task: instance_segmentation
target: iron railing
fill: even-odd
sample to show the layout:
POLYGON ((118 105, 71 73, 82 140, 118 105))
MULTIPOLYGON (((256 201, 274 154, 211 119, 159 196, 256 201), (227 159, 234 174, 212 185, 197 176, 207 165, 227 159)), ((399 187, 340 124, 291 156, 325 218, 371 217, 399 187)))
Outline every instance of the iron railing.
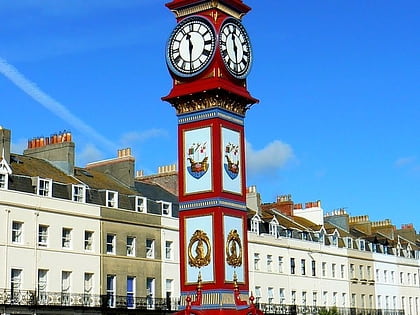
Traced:
POLYGON ((178 310, 179 299, 175 298, 160 298, 127 296, 107 295, 80 294, 56 292, 39 292, 28 290, 0 290, 0 305, 29 306, 75 307, 98 308, 117 308, 132 309, 155 310, 163 310, 174 311, 178 310))
POLYGON ((258 303, 257 307, 267 315, 317 315, 322 310, 336 310, 338 315, 404 315, 404 310, 399 310, 381 309, 379 310, 375 309, 353 308, 326 307, 313 306, 297 305, 275 304, 258 303))

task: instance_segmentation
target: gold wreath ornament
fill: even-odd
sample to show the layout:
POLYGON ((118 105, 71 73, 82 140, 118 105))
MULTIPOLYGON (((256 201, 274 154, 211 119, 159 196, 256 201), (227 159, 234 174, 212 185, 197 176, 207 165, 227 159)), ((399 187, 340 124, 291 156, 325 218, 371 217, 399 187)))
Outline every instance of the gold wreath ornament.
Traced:
POLYGON ((200 230, 196 230, 191 238, 189 242, 188 249, 188 262, 191 267, 195 267, 200 268, 206 266, 210 263, 211 259, 211 246, 210 241, 207 235, 204 231, 200 230), (194 253, 192 252, 194 248, 194 253))
POLYGON ((235 267, 240 267, 242 264, 242 249, 241 240, 239 235, 236 229, 234 229, 229 232, 226 242, 225 251, 226 249, 226 261, 230 266, 235 267))

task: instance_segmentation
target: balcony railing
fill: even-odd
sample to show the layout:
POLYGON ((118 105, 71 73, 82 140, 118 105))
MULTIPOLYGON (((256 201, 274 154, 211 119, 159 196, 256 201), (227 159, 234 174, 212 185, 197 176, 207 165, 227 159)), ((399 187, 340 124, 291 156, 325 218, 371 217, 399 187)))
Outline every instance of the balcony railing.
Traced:
POLYGON ((178 303, 179 299, 175 298, 165 298, 139 297, 135 297, 131 295, 126 296, 79 294, 56 292, 39 292, 28 290, 0 290, 0 305, 28 306, 32 307, 37 306, 68 307, 99 308, 115 308, 132 309, 155 310, 161 310, 174 311, 178 310, 178 303))
POLYGON ((267 315, 318 315, 321 310, 335 309, 338 315, 404 315, 404 310, 383 310, 385 309, 378 310, 374 309, 352 308, 323 307, 313 306, 297 305, 275 304, 270 304, 260 303, 256 306, 267 315))

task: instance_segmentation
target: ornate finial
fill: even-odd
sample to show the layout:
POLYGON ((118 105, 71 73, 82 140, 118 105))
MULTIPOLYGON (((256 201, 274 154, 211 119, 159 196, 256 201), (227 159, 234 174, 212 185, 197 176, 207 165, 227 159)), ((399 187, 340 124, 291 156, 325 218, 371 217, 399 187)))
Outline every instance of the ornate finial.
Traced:
POLYGON ((198 276, 197 285, 197 289, 200 290, 201 290, 202 286, 202 280, 201 271, 199 271, 198 276))
POLYGON ((234 288, 237 289, 238 289, 237 278, 236 270, 234 270, 233 276, 234 288))

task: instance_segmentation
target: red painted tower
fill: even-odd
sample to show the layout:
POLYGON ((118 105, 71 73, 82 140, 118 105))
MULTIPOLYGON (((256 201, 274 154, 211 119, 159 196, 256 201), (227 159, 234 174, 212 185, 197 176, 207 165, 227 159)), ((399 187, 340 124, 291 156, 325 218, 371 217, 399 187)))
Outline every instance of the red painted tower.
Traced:
POLYGON ((178 23, 170 37, 166 49, 167 65, 173 79, 173 87, 169 95, 162 98, 176 108, 178 119, 178 162, 179 168, 180 236, 181 314, 261 314, 252 303, 248 304, 249 293, 248 278, 246 185, 245 180, 245 162, 244 121, 246 110, 257 101, 249 93, 246 86, 246 79, 252 63, 252 53, 249 37, 240 19, 251 9, 240 0, 174 0, 166 5, 176 16, 178 23))

